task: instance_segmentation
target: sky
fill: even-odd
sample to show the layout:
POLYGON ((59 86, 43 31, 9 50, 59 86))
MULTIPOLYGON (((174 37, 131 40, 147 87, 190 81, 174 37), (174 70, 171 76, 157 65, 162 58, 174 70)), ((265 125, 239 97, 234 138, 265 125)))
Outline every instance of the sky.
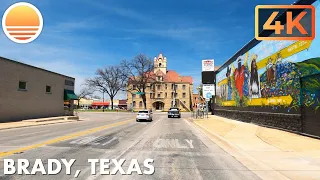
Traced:
MULTIPOLYGON (((131 0, 32 0, 26 1, 36 6, 42 14, 44 21, 44 25, 41 35, 33 42, 26 44, 17 44, 11 41, 1 31, 0 36, 0 56, 8 58, 76 78, 75 92, 79 92, 85 79, 94 76, 96 69, 118 64, 123 59, 130 59, 141 53, 152 58, 162 52, 167 58, 169 70, 176 70, 179 74, 193 77, 195 88, 201 83, 201 59, 215 59, 215 65, 221 65, 254 37, 254 9, 256 5, 285 4, 292 4, 293 0, 245 0, 241 1, 231 0, 163 0, 159 1, 131 0)), ((9 6, 20 1, 10 0, 0 0, 0 11, 2 15, 9 6)), ((124 98, 126 94, 120 93, 118 98, 124 98)))

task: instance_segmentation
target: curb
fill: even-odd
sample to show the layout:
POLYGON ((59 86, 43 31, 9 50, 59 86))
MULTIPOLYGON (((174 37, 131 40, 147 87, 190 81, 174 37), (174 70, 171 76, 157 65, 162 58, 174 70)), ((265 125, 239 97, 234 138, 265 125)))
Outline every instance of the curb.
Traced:
POLYGON ((58 124, 70 122, 80 121, 78 120, 62 120, 58 122, 54 122, 43 124, 36 124, 28 125, 13 127, 4 128, 0 128, 0 131, 4 130, 15 129, 28 127, 41 126, 49 125, 58 124))
POLYGON ((290 179, 279 172, 273 169, 269 166, 250 155, 245 152, 237 146, 221 136, 209 130, 205 127, 197 122, 195 122, 190 117, 189 121, 194 125, 212 141, 221 148, 236 159, 237 160, 255 174, 262 179, 274 180, 280 179, 284 180, 288 180, 290 179))

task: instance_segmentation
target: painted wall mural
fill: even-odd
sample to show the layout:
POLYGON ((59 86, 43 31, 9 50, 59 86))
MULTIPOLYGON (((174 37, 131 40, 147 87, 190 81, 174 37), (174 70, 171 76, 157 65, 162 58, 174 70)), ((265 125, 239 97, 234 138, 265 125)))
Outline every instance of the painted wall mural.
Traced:
MULTIPOLYGON (((217 106, 247 107, 250 106, 269 107, 273 110, 280 108, 286 108, 288 113, 293 109, 297 110, 304 101, 301 97, 301 89, 300 78, 320 73, 320 37, 316 37, 313 41, 263 41, 239 57, 225 68, 218 73, 216 77, 217 87, 217 106)), ((320 13, 316 13, 316 34, 320 36, 320 13)), ((312 101, 315 106, 319 106, 320 99, 316 99, 311 93, 310 98, 314 97, 312 101)), ((319 2, 315 2, 316 12, 320 12, 319 2)), ((312 85, 315 89, 319 89, 320 86, 312 85)))

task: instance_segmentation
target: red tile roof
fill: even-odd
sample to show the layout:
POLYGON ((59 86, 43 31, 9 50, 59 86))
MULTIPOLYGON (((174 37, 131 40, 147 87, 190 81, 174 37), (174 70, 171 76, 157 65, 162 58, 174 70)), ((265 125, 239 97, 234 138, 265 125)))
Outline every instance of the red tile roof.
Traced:
POLYGON ((180 76, 177 72, 172 70, 168 70, 166 75, 164 77, 164 81, 167 82, 183 82, 192 84, 193 82, 193 80, 191 76, 180 76))
MULTIPOLYGON (((181 82, 182 83, 186 83, 193 84, 193 80, 191 76, 180 76, 176 71, 172 70, 168 70, 166 74, 165 74, 160 70, 159 70, 155 73, 153 72, 145 73, 146 75, 151 77, 152 76, 156 75, 158 76, 162 76, 164 82, 173 82, 177 83, 181 82)), ((129 84, 132 79, 133 81, 133 78, 132 77, 130 80, 129 78, 129 84)))

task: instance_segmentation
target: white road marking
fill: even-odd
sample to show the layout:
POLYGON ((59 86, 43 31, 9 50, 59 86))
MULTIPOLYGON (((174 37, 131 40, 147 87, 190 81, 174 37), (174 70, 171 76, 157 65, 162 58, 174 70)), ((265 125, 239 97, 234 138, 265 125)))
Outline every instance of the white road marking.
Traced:
POLYGON ((75 140, 70 142, 70 144, 72 144, 83 145, 88 144, 98 138, 97 136, 88 136, 86 137, 85 137, 78 139, 75 140))
POLYGON ((194 147, 192 143, 193 143, 193 140, 191 140, 185 139, 185 140, 188 144, 190 147, 191 148, 193 149, 194 147))
MULTIPOLYGON (((126 149, 119 155, 115 158, 113 159, 119 159, 122 155, 126 153, 133 147, 140 142, 140 139, 144 136, 145 136, 146 133, 153 128, 156 124, 162 120, 163 119, 160 119, 153 124, 136 139, 136 141, 135 141, 126 149)), ((89 176, 86 180, 93 180, 97 178, 101 175, 100 172, 97 172, 96 175, 89 176)), ((108 164, 109 168, 111 164, 112 164, 114 163, 110 163, 108 164)), ((88 168, 83 171, 87 171, 90 169, 88 168)), ((99 171, 99 170, 100 169, 96 170, 99 171)), ((104 158, 99 158, 102 159, 104 158)))
POLYGON ((155 144, 153 144, 155 148, 173 148, 184 149, 189 148, 193 149, 195 147, 192 144, 193 140, 185 139, 183 140, 185 141, 180 141, 177 139, 158 139, 153 143, 155 144))
POLYGON ((111 143, 113 141, 117 139, 118 138, 114 137, 112 139, 102 144, 104 146, 111 143))

